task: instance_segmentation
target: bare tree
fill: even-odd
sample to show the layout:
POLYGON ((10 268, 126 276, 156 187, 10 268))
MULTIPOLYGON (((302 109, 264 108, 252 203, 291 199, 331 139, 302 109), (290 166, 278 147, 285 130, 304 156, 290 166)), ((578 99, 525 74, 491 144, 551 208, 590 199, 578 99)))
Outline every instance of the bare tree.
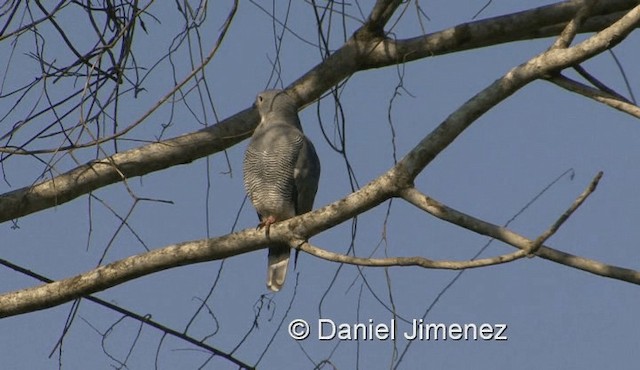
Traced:
MULTIPOLYGON (((536 81, 545 81, 639 119, 640 111, 630 90, 624 93, 614 90, 584 64, 622 44, 640 23, 640 6, 632 0, 589 1, 575 0, 459 24, 432 33, 423 29, 428 12, 419 1, 378 1, 373 4, 310 1, 304 4, 306 20, 316 32, 312 41, 292 24, 291 1, 267 9, 264 3, 216 3, 112 1, 95 2, 61 1, 57 3, 9 1, 0 7, 2 53, 5 66, 0 95, 2 105, 1 154, 5 183, 13 189, 0 195, 0 217, 19 229, 21 221, 47 210, 67 207, 67 202, 85 203, 87 226, 78 228, 61 219, 56 227, 86 234, 88 250, 99 232, 109 234, 89 271, 56 271, 54 279, 29 270, 18 260, 1 260, 4 266, 44 282, 0 294, 0 316, 28 314, 74 301, 57 347, 62 368, 62 345, 73 322, 77 320, 81 300, 93 301, 119 316, 105 332, 92 325, 103 340, 104 354, 120 368, 131 366, 129 359, 146 324, 160 330, 158 354, 167 336, 181 339, 207 353, 197 366, 206 366, 213 357, 240 368, 256 368, 267 351, 274 351, 272 339, 262 343, 258 358, 237 350, 254 338, 271 336, 259 333, 258 321, 271 304, 271 297, 262 295, 256 304, 253 324, 237 329, 236 347, 221 349, 214 333, 195 332, 192 325, 206 316, 210 327, 218 326, 212 306, 222 266, 207 295, 198 299, 196 313, 183 313, 188 322, 166 324, 126 306, 98 298, 92 294, 168 269, 232 257, 263 249, 275 241, 328 261, 357 266, 417 266, 426 269, 462 270, 512 262, 526 257, 536 257, 605 277, 640 285, 640 272, 561 251, 546 243, 595 190, 603 174, 599 172, 566 204, 564 212, 546 221, 549 226, 536 237, 527 237, 509 228, 458 210, 431 196, 415 179, 480 117, 536 81), (269 237, 252 227, 236 232, 236 221, 228 233, 211 232, 210 196, 217 194, 208 182, 204 209, 206 237, 167 244, 149 243, 133 215, 149 204, 163 206, 173 201, 151 196, 135 178, 174 171, 174 167, 207 158, 207 178, 236 178, 233 155, 226 152, 249 137, 259 120, 250 102, 253 95, 242 96, 248 104, 235 113, 224 105, 224 94, 234 94, 234 86, 213 87, 206 74, 221 53, 249 53, 242 45, 225 44, 246 6, 264 12, 263 17, 273 23, 274 56, 262 61, 272 77, 268 85, 284 85, 282 65, 297 52, 283 52, 285 35, 318 50, 321 60, 284 88, 302 110, 315 102, 320 119, 328 108, 335 121, 320 124, 327 146, 342 158, 352 192, 344 197, 333 193, 331 202, 307 214, 272 225, 269 237), (393 165, 381 175, 360 187, 348 154, 343 94, 352 78, 370 70, 393 66, 401 76, 389 105, 388 123, 393 137, 395 126, 391 112, 396 97, 404 91, 402 72, 406 63, 507 43, 524 43, 543 38, 547 47, 476 92, 432 129, 424 127, 422 139, 407 152, 398 151, 392 137, 393 165), (351 220, 353 245, 358 218, 373 209, 386 208, 385 231, 391 208, 402 201, 444 221, 515 247, 515 251, 484 258, 445 260, 430 258, 428 253, 410 257, 384 249, 383 256, 358 252, 352 247, 339 253, 334 246, 313 244, 309 239, 351 220), (125 354, 115 355, 106 341, 124 321, 140 323, 133 340, 126 345, 125 354), (412 13, 423 30, 409 37, 399 37, 399 26, 408 22, 412 13), (221 175, 209 171, 212 153, 229 166, 221 175), (125 252, 112 252, 125 232, 136 245, 125 252), (100 212, 111 213, 118 227, 101 231, 100 212), (164 41, 164 54, 155 54, 146 47, 153 36, 164 41), (113 198, 100 189, 119 184, 119 194, 113 198), (167 30, 180 20, 177 33, 168 37, 167 30)), ((329 355, 324 361, 311 361, 316 368, 338 368, 329 355)), ((395 348, 390 368, 398 368, 405 353, 395 348)), ((388 299, 380 302, 396 317, 391 286, 388 299)), ((168 227, 180 218, 155 222, 156 227, 168 227)), ((226 209, 229 223, 237 209, 226 209)), ((273 336, 285 325, 286 312, 273 336)), ((163 360, 156 354, 156 367, 163 360)), ((153 218, 152 212, 140 217, 153 218)))

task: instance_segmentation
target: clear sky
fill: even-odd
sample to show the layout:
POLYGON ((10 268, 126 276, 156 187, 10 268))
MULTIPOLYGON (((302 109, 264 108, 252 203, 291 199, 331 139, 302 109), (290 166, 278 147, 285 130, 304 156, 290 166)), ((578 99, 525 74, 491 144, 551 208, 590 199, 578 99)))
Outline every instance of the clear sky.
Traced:
MULTIPOLYGON (((219 275, 218 285, 187 333, 223 351, 231 352, 251 329, 257 313, 256 326, 233 355, 245 362, 266 369, 311 369, 326 358, 338 369, 392 368, 408 346, 398 369, 433 368, 459 369, 634 368, 640 336, 640 291, 635 285, 590 274, 537 258, 467 271, 440 297, 457 272, 416 268, 359 268, 328 262, 303 253, 281 292, 271 295, 265 288, 266 250, 225 260, 179 267, 118 286, 95 295, 182 332, 219 275), (505 326, 507 340, 403 340, 400 334, 411 329, 410 321, 423 318, 429 323, 505 326), (318 340, 318 318, 340 323, 389 324, 396 310, 397 340, 318 340), (294 318, 310 322, 313 334, 305 340, 295 342, 286 331, 294 318)), ((605 174, 597 190, 547 244, 559 250, 615 265, 639 270, 640 210, 640 129, 639 120, 545 82, 533 82, 477 120, 416 179, 416 188, 445 204, 494 224, 503 224, 561 174, 568 172, 508 226, 514 231, 533 239, 550 226, 601 170, 605 174)), ((106 249, 105 263, 174 243, 230 233, 244 198, 241 164, 246 141, 221 154, 127 181, 137 196, 174 202, 135 201, 121 183, 95 191, 94 195, 123 217, 132 209, 128 229, 119 230, 120 221, 102 203, 86 196, 38 213, 2 225, 1 257, 53 279, 69 277, 95 267, 106 249)), ((348 160, 361 187, 393 166, 390 111, 399 159, 461 104, 513 67, 551 46, 552 38, 496 46, 420 60, 403 66, 361 72, 351 77, 342 92, 348 160), (401 75, 404 88, 389 106, 401 75)), ((72 304, 0 320, 0 364, 7 369, 89 369, 111 368, 125 359, 139 331, 140 336, 126 363, 130 369, 194 369, 206 363, 208 354, 187 343, 151 329, 84 300, 58 354, 49 357, 63 331, 72 304)), ((387 202, 357 218, 357 227, 350 221, 312 238, 313 245, 345 254, 352 244, 358 256, 422 256, 433 259, 469 259, 487 243, 487 238, 439 220, 402 201, 394 200, 386 223, 387 202)), ((268 87, 275 54, 272 19, 253 3, 242 2, 225 41, 204 74, 219 120, 248 107, 258 92, 268 87)), ((314 142, 323 167, 315 207, 328 204, 352 192, 343 157, 331 149, 320 128, 320 121, 333 144, 338 138, 332 101, 329 97, 299 113, 306 135, 314 142)), ((212 106, 192 89, 185 99, 161 108, 125 137, 120 149, 144 145, 139 141, 173 137, 202 128, 202 122, 216 123, 212 106)), ((317 46, 316 25, 308 2, 293 3, 285 32, 278 63, 284 87, 321 61, 317 46)), ((144 80, 145 91, 122 100, 119 126, 124 127, 142 116, 175 82, 192 70, 185 45, 144 80)), ((138 29, 135 54, 138 65, 148 67, 168 51, 173 35, 183 27, 172 2, 155 2, 145 20, 146 33, 138 29)), ((34 46, 33 36, 24 35, 13 51, 5 39, 0 45, 0 65, 9 65, 3 72, 3 94, 39 74, 39 65, 25 54, 34 46)), ((420 2, 430 19, 424 23, 428 33, 469 21, 484 2, 420 2)), ((33 157, 15 157, 3 162, 2 193, 33 183, 45 166, 33 157)), ((637 31, 614 50, 636 95, 640 81, 638 37, 637 31)), ((588 70, 617 91, 627 94, 623 78, 611 55, 606 53, 585 64, 588 70)), ((206 54, 212 47, 231 3, 211 2, 200 37, 206 54)), ((393 31, 399 39, 422 34, 413 2, 393 31)), ((0 290, 5 292, 35 285, 35 281, 3 266, 0 270, 0 290)), ((548 2, 492 2, 479 18, 511 13, 548 2)), ((91 34, 71 25, 77 14, 57 17, 81 46, 92 43, 91 34)), ((53 47, 60 41, 50 27, 42 26, 41 33, 48 41, 47 57, 61 61, 73 59, 53 47)), ((258 219, 248 203, 241 211, 235 229, 254 227, 258 219)), ((347 36, 355 30, 362 19, 354 2, 347 7, 347 36)), ((511 252, 514 248, 494 241, 481 256, 485 257, 511 252)), ((23 105, 0 125, 3 135, 31 105, 23 105)), ((77 166, 70 156, 55 155, 57 170, 65 171, 77 166)), ((231 363, 214 358, 203 369, 234 369, 231 363)), ((332 48, 341 46, 341 19, 335 18, 332 48)), ((95 150, 74 152, 79 164, 95 156, 95 150)), ((6 112, 16 101, 9 97, 0 99, 0 112, 6 112)), ((22 131, 15 142, 22 142, 38 128, 36 124, 22 131)), ((35 141, 32 148, 56 146, 60 140, 35 141)), ((72 81, 63 81, 49 88, 72 88, 72 81)), ((373 1, 362 2, 359 7, 367 15, 373 1)), ((277 18, 284 22, 286 8, 276 9, 277 18)), ((79 112, 65 119, 78 120, 79 112)), ((269 10, 272 2, 259 2, 269 10)))

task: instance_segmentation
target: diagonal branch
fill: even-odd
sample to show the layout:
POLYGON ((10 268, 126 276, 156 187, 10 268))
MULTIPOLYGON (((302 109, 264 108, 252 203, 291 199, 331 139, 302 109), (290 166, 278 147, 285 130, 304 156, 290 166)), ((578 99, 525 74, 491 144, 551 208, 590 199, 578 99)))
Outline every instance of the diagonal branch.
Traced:
POLYGON ((505 75, 477 94, 455 111, 442 123, 405 156, 393 169, 404 171, 408 184, 443 150, 450 144, 467 128, 478 118, 490 109, 532 81, 537 79, 544 78, 563 69, 579 63, 617 45, 622 40, 640 23, 640 6, 637 6, 614 24, 580 43, 565 49, 551 49, 514 68, 505 75))
POLYGON ((360 31, 370 32, 379 36, 382 36, 384 27, 402 2, 401 0, 378 0, 374 6, 364 26, 360 31))
MULTIPOLYGON (((523 250, 529 250, 532 241, 503 227, 489 223, 449 207, 432 198, 422 194, 414 188, 403 190, 401 196, 410 203, 440 219, 463 227, 474 232, 488 236, 523 250)), ((539 257, 601 276, 621 280, 640 285, 640 272, 634 270, 606 264, 590 259, 559 251, 547 246, 541 246, 535 254, 539 257)))
POLYGON ((548 78, 549 81, 567 90, 581 95, 606 105, 637 118, 640 118, 640 107, 634 104, 630 101, 616 93, 612 94, 612 93, 591 87, 562 75, 560 74, 548 78))
POLYGON ((592 9, 598 2, 598 0, 580 0, 581 4, 576 13, 575 17, 570 20, 554 43, 550 48, 567 48, 575 38, 580 28, 592 10, 592 9))
POLYGON ((257 120, 257 113, 252 109, 247 109, 216 125, 196 132, 122 152, 101 160, 93 161, 48 180, 0 195, 0 223, 62 204, 102 187, 121 181, 125 178, 140 176, 181 164, 186 164, 215 152, 221 151, 237 143, 250 135, 257 120))
POLYGON ((532 256, 535 255, 544 242, 552 236, 584 202, 595 190, 604 172, 600 171, 594 178, 586 189, 576 199, 573 203, 558 219, 553 225, 537 238, 532 243, 526 251, 532 256))

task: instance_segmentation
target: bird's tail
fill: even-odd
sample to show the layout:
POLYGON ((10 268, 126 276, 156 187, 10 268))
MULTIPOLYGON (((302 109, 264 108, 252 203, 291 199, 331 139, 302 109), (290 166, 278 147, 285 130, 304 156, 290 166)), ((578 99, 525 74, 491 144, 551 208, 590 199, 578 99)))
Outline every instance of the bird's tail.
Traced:
POLYGON ((266 281, 268 289, 275 292, 279 291, 284 284, 288 268, 288 265, 290 257, 290 249, 288 246, 284 247, 280 246, 281 247, 270 247, 268 254, 267 283, 266 281))

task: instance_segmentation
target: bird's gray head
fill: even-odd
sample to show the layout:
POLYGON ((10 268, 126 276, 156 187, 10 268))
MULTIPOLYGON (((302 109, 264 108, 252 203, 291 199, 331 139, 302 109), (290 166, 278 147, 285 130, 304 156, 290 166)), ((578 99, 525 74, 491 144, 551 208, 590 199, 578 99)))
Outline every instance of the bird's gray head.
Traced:
POLYGON ((257 96, 254 104, 258 111, 263 122, 267 118, 272 119, 283 118, 288 119, 298 124, 297 107, 293 99, 282 90, 277 90, 267 90, 262 92, 257 96))

